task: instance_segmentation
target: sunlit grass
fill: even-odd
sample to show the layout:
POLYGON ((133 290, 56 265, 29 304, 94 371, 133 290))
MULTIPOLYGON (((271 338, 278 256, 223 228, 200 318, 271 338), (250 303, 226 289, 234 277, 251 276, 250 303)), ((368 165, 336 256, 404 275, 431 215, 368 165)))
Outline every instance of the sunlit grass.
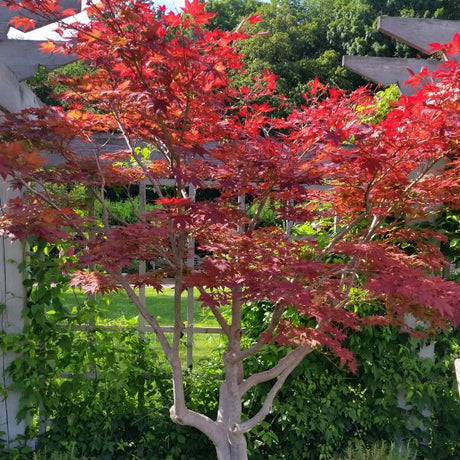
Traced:
MULTIPOLYGON (((118 292, 104 295, 104 297, 96 297, 101 320, 113 323, 119 321, 132 320, 138 316, 138 312, 135 306, 130 300, 125 292, 118 292)), ((165 287, 162 293, 158 293, 152 288, 146 288, 145 296, 147 309, 156 316, 162 326, 170 326, 174 324, 174 289, 165 287)), ((194 322, 195 326, 200 326, 217 327, 217 322, 210 312, 206 309, 202 308, 199 302, 194 300, 194 322)), ((64 299, 65 304, 70 308, 82 305, 87 297, 87 295, 78 290, 66 292, 64 299)), ((182 318, 186 323, 187 301, 187 293, 182 293, 182 318)))
MULTIPOLYGON (((95 309, 98 313, 96 323, 102 325, 121 326, 136 326, 139 322, 139 315, 138 311, 125 292, 118 292, 95 297, 95 301, 97 305, 95 309)), ((165 287, 162 293, 158 293, 152 288, 146 288, 145 296, 147 309, 154 314, 162 326, 174 326, 174 292, 172 288, 165 287)), ((193 360, 205 358, 211 351, 222 348, 225 342, 223 335, 211 333, 193 333, 193 360)), ((218 323, 207 308, 202 308, 200 303, 195 299, 193 313, 194 327, 218 327, 218 323)), ((80 308, 87 298, 86 294, 77 290, 69 290, 64 296, 64 303, 70 309, 80 308)), ((183 292, 182 297, 182 319, 187 325, 187 293, 183 292)), ((184 360, 187 352, 186 335, 181 339, 181 355, 184 360)), ((167 334, 168 338, 172 336, 167 334)))

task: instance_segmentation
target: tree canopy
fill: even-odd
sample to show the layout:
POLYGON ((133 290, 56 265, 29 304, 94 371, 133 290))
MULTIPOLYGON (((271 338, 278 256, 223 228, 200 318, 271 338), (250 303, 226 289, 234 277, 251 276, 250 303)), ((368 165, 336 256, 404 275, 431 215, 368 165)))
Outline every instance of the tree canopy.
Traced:
MULTIPOLYGON (((344 89, 354 89, 367 82, 357 75, 342 67, 342 56, 346 54, 395 57, 415 57, 418 52, 376 31, 376 18, 383 15, 409 17, 448 19, 457 19, 460 6, 459 0, 408 1, 398 0, 273 0, 266 2, 255 0, 211 0, 204 5, 207 11, 217 13, 206 27, 211 29, 217 27, 222 30, 233 30, 251 15, 260 14, 263 21, 252 24, 244 21, 243 28, 254 34, 240 44, 240 49, 244 56, 246 74, 239 73, 234 76, 240 84, 251 84, 251 79, 265 69, 269 69, 279 76, 278 85, 286 96, 298 102, 300 93, 306 90, 308 83, 316 76, 322 81, 344 89)), ((48 73, 42 70, 29 83, 43 101, 49 102, 50 86, 46 83, 48 73)), ((69 65, 69 76, 81 67, 82 63, 69 65)))

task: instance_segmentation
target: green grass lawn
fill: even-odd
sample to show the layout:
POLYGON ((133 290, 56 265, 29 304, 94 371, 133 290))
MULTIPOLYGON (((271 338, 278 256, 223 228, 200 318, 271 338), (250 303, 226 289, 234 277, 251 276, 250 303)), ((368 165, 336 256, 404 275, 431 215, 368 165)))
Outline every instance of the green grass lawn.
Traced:
MULTIPOLYGON (((103 297, 96 296, 98 315, 97 324, 126 325, 136 325, 139 315, 138 311, 125 292, 121 292, 108 294, 103 297)), ((174 289, 165 287, 162 293, 158 293, 152 288, 146 288, 146 306, 149 311, 156 316, 162 326, 172 326, 174 322, 174 289)), ((193 352, 194 360, 206 357, 211 351, 222 347, 225 342, 223 336, 219 334, 195 333, 193 337, 193 352)), ((199 301, 194 300, 194 327, 219 327, 213 315, 206 308, 202 308, 199 301)), ((69 290, 64 297, 64 304, 71 309, 82 305, 87 297, 83 292, 76 290, 69 290)), ((182 294, 182 318, 186 325, 187 299, 187 293, 182 294)), ((184 336, 181 353, 185 358, 186 350, 186 339, 184 336)))
MULTIPOLYGON (((138 311, 125 292, 119 292, 105 295, 103 299, 99 297, 96 298, 99 304, 101 312, 101 319, 111 323, 122 322, 136 318, 138 315, 138 311)), ((164 288, 163 293, 158 293, 152 288, 146 288, 146 306, 149 311, 157 317, 161 325, 166 326, 170 326, 174 324, 174 292, 172 288, 164 288)), ((199 302, 195 300, 194 305, 194 322, 195 326, 200 326, 217 327, 218 325, 215 319, 207 309, 202 308, 199 302)), ((86 295, 78 290, 73 291, 68 291, 65 295, 64 301, 67 306, 72 307, 80 305, 84 302, 86 295)), ((183 292, 182 299, 182 310, 184 322, 186 323, 187 299, 187 294, 183 292)))

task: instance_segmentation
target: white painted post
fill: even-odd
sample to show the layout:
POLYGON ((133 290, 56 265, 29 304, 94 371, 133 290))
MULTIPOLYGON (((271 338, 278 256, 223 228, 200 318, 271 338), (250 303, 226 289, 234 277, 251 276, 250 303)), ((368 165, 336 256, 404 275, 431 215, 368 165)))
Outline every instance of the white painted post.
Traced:
MULTIPOLYGON (((24 321, 21 314, 25 304, 25 290, 23 284, 23 275, 19 270, 17 265, 23 261, 23 245, 18 241, 13 241, 3 236, 0 240, 0 324, 1 332, 7 334, 21 333, 23 331, 24 321)), ((17 423, 16 416, 19 405, 20 393, 9 391, 0 402, 0 432, 0 436, 4 437, 7 447, 13 447, 15 438, 19 435, 24 435, 27 424, 27 419, 17 423)), ((0 355, 0 370, 1 386, 6 390, 11 383, 11 378, 7 375, 6 370, 11 363, 18 356, 13 353, 1 350, 0 355)), ((11 186, 5 181, 0 178, 0 214, 3 213, 4 207, 8 200, 18 195, 18 191, 13 191, 11 186)))
MULTIPOLYGON (((140 215, 145 214, 146 210, 146 180, 139 182, 139 211, 140 215)), ((146 322, 143 316, 139 313, 138 318, 139 336, 142 341, 145 337, 144 329, 146 325, 146 322)), ((144 394, 145 385, 143 384, 139 389, 137 401, 138 401, 138 410, 142 410, 144 406, 145 392, 144 394)), ((139 288, 139 297, 141 302, 144 307, 146 307, 146 294, 145 285, 141 285, 139 288)), ((147 260, 139 260, 139 266, 138 271, 139 275, 145 275, 147 268, 147 260)), ((143 447, 139 445, 137 452, 138 457, 141 458, 144 456, 144 452, 143 447)))
MULTIPOLYGON (((187 293, 187 344, 186 342, 187 350, 186 363, 188 368, 191 368, 193 364, 193 336, 194 314, 194 292, 193 288, 188 288, 187 293)), ((194 270, 195 258, 195 239, 190 237, 188 244, 188 257, 187 264, 190 270, 194 270)), ((189 198, 193 201, 195 201, 196 195, 196 189, 191 183, 189 186, 189 198)))
POLYGON ((460 359, 455 359, 454 363, 455 367, 456 376, 457 380, 459 394, 460 396, 460 359))
MULTIPOLYGON (((146 185, 145 181, 139 182, 139 212, 142 216, 146 211, 146 185)), ((146 304, 145 287, 143 284, 139 289, 139 296, 140 300, 145 307, 146 304)), ((139 275, 145 275, 147 266, 145 260, 141 260, 139 263, 139 267, 138 271, 139 275)), ((140 330, 142 331, 146 323, 144 317, 141 315, 139 315, 138 324, 140 330)), ((141 332, 141 337, 143 333, 141 332)))
MULTIPOLYGON (((23 245, 19 242, 14 242, 5 237, 0 237, 0 307, 0 332, 7 334, 21 333, 24 326, 24 321, 21 314, 25 304, 25 293, 22 274, 18 271, 18 264, 23 261, 23 245)), ((42 104, 36 96, 25 84, 20 82, 17 77, 4 62, 0 62, 0 120, 5 112, 18 112, 25 108, 40 107, 42 104)), ((28 423, 27 419, 17 423, 16 417, 19 407, 20 393, 9 391, 4 395, 0 394, 0 438, 4 439, 7 448, 14 447, 17 436, 24 435, 28 423)), ((11 384, 11 380, 6 373, 6 369, 18 355, 0 350, 0 386, 5 390, 11 384)), ((19 195, 19 191, 13 191, 8 182, 0 178, 0 214, 2 213, 5 205, 12 198, 19 195)), ((0 7, 0 42, 8 26, 3 20, 8 11, 7 7, 0 7)), ((27 55, 22 58, 27 59, 27 55)))

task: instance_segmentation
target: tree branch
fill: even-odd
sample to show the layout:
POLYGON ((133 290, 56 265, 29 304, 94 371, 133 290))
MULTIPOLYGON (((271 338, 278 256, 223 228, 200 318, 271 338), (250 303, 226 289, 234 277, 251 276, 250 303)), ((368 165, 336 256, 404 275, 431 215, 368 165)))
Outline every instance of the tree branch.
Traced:
POLYGON ((103 208, 103 212, 105 212, 113 219, 123 225, 127 225, 128 223, 124 220, 115 215, 110 209, 106 206, 105 199, 103 199, 96 193, 91 189, 90 190, 91 196, 100 203, 103 208))
POLYGON ((269 191, 266 191, 262 197, 256 210, 248 226, 248 230, 251 231, 255 229, 261 213, 268 199, 269 195, 269 191))
MULTIPOLYGON (((285 306, 278 303, 273 312, 273 314, 269 324, 263 333, 265 335, 272 333, 278 324, 280 320, 285 309, 285 306)), ((256 353, 264 346, 266 342, 262 338, 258 338, 260 339, 252 346, 246 349, 241 351, 238 358, 242 360, 256 353)))
MULTIPOLYGON (((129 151, 140 167, 148 179, 155 189, 160 199, 163 199, 163 194, 157 180, 151 177, 148 170, 144 164, 141 160, 139 155, 137 155, 129 137, 124 128, 124 126, 119 117, 117 110, 112 106, 113 115, 124 139, 129 151)), ((167 156, 162 152, 166 159, 168 160, 167 156)))
POLYGON ((135 305, 139 312, 144 318, 151 326, 154 331, 167 358, 170 359, 172 349, 166 336, 156 318, 156 317, 149 312, 141 301, 141 300, 129 283, 123 276, 119 274, 111 273, 115 280, 124 288, 130 299, 135 305))
POLYGON ((335 245, 339 242, 356 226, 363 221, 367 214, 368 213, 364 212, 360 214, 354 219, 346 226, 333 238, 329 244, 323 251, 324 254, 328 251, 335 245))
MULTIPOLYGON (((236 424, 233 428, 234 433, 245 433, 249 431, 265 419, 265 418, 270 412, 274 399, 287 378, 302 360, 311 350, 311 346, 302 346, 290 353, 286 358, 290 358, 284 362, 284 369, 280 372, 277 380, 269 392, 260 410, 250 419, 240 424, 236 424)), ((265 373, 261 373, 250 376, 253 377, 265 373)), ((269 380, 275 377, 276 375, 268 379, 262 380, 265 381, 269 380)), ((276 365, 272 370, 276 368, 276 365)))
POLYGON ((223 432, 220 426, 210 418, 204 415, 184 407, 182 411, 177 411, 174 405, 170 408, 170 416, 173 421, 178 424, 194 427, 206 435, 215 444, 222 441, 223 432))
POLYGON ((239 385, 240 394, 242 397, 245 393, 258 384, 269 381, 277 377, 294 364, 294 368, 311 350, 311 346, 301 346, 291 351, 274 366, 271 369, 254 374, 246 379, 239 385))
MULTIPOLYGON (((229 337, 230 335, 230 327, 229 325, 222 314, 217 307, 213 306, 208 306, 225 334, 229 337)), ((201 294, 206 294, 205 288, 201 287, 197 287, 197 288, 201 294)))
POLYGON ((67 215, 61 213, 62 209, 50 198, 47 195, 49 194, 46 190, 46 196, 33 188, 26 182, 20 177, 15 179, 18 180, 19 184, 26 189, 31 193, 39 198, 45 203, 46 203, 51 207, 59 212, 61 217, 62 217, 67 221, 69 226, 75 230, 77 234, 81 236, 86 239, 85 233, 78 227, 72 223, 71 218, 67 215))

